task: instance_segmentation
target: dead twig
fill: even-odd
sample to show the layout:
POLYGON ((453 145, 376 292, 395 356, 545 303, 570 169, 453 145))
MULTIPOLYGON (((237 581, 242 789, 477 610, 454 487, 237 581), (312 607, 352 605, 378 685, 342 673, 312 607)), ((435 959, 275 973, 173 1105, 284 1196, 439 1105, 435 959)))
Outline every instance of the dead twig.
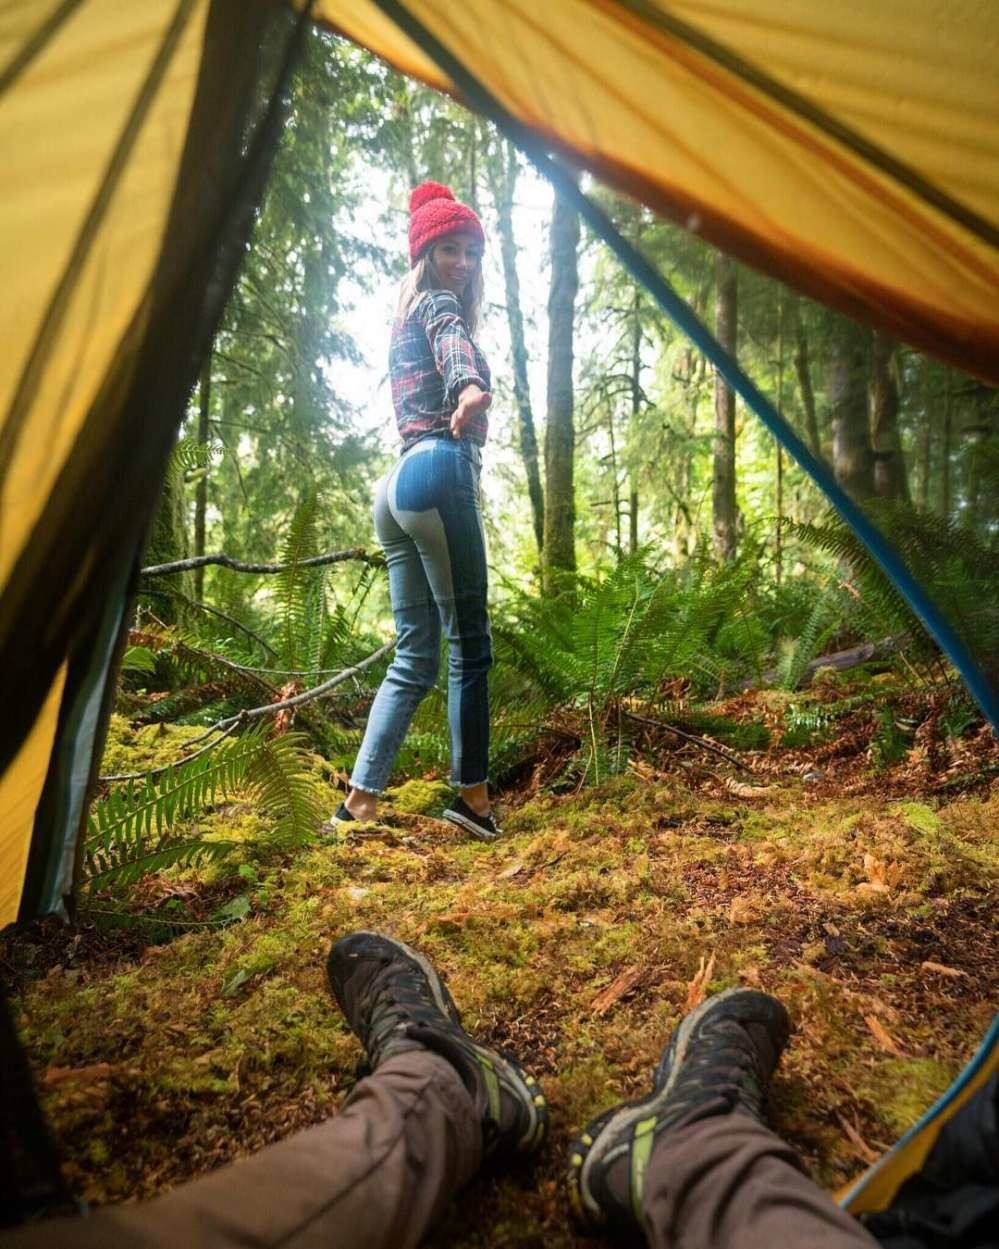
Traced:
POLYGON ((278 564, 270 563, 250 563, 238 560, 225 554, 208 554, 146 567, 141 570, 141 575, 148 577, 161 576, 213 565, 219 565, 239 572, 263 574, 275 574, 294 568, 304 568, 326 566, 349 560, 358 560, 372 564, 379 564, 383 562, 381 555, 373 555, 361 547, 315 556, 291 563, 278 564))
POLYGON ((103 783, 109 783, 150 778, 187 763, 211 750, 227 737, 246 724, 269 715, 300 706, 323 696, 336 687, 378 661, 393 649, 397 642, 393 639, 356 664, 340 672, 330 680, 290 698, 251 709, 245 709, 233 716, 220 720, 199 735, 189 740, 188 745, 194 745, 217 733, 221 735, 199 750, 174 762, 148 772, 102 776, 97 779, 103 783))
POLYGON ((297 707, 321 697, 347 680, 368 668, 394 649, 397 640, 393 639, 351 667, 345 669, 329 680, 292 697, 278 702, 240 711, 236 715, 221 719, 192 741, 197 742, 216 732, 226 731, 280 711, 297 707))
POLYGON ((703 738, 680 729, 668 723, 628 711, 624 711, 624 715, 637 722, 667 730, 684 740, 700 747, 717 755, 743 770, 748 774, 752 775, 752 769, 737 756, 721 747, 703 738))

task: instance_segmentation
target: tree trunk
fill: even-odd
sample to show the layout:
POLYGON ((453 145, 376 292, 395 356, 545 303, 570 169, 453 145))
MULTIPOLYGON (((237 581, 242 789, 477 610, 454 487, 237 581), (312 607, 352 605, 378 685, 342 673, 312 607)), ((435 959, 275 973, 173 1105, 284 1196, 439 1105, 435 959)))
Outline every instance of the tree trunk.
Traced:
MULTIPOLYGON (((735 435, 735 394, 717 372, 715 382, 715 422, 713 488, 713 530, 715 552, 721 560, 729 561, 734 557, 736 548, 735 435)), ((737 350, 737 273, 734 262, 727 256, 719 253, 716 263, 716 335, 721 346, 734 356, 737 350)))
MULTIPOLYGON (((193 556, 205 555, 208 478, 208 463, 206 459, 196 486, 195 500, 193 556)), ((210 438, 209 422, 211 387, 212 351, 209 350, 202 371, 199 388, 199 414, 197 434, 198 444, 207 448, 210 438)), ((204 567, 194 571, 194 597, 200 602, 204 597, 204 567)))
POLYGON ((805 428, 806 440, 813 453, 819 458, 822 453, 808 350, 808 345, 801 319, 797 300, 792 298, 790 308, 795 337, 795 347, 794 364, 799 386, 805 419, 805 428))
MULTIPOLYGON (((634 289, 633 304, 631 391, 632 449, 629 459, 633 462, 634 453, 635 428, 641 405, 641 350, 642 338, 640 313, 641 309, 641 289, 636 285, 634 289)), ((633 556, 638 549, 638 523, 639 497, 636 473, 632 462, 629 467, 629 550, 633 556)))
POLYGON ((549 337, 545 447, 544 585, 547 592, 555 589, 559 572, 575 572, 574 525, 573 316, 578 283, 577 251, 580 228, 577 213, 556 191, 551 229, 551 283, 548 306, 549 337))
POLYGON ((615 531, 615 555, 619 562, 623 556, 621 514, 622 516, 621 497, 614 420, 614 406, 612 400, 607 407, 607 415, 610 450, 609 458, 611 469, 611 503, 614 511, 615 531))
MULTIPOLYGON (((172 473, 168 473, 164 480, 160 497, 153 519, 143 559, 144 566, 184 559, 190 555, 186 523, 186 503, 183 483, 172 473)), ((180 572, 157 578, 155 588, 162 591, 173 589, 190 598, 193 590, 193 578, 190 572, 180 572)), ((177 623, 185 615, 183 604, 171 596, 156 599, 156 615, 168 625, 177 623)))
POLYGON ((971 389, 973 414, 963 431, 967 439, 963 457, 966 468, 966 518, 972 523, 982 523, 985 519, 983 513, 989 500, 984 498, 983 482, 986 476, 984 468, 989 459, 989 445, 995 434, 995 422, 992 404, 993 390, 983 384, 977 383, 971 389))
POLYGON ((946 382, 946 388, 944 400, 943 443, 941 458, 941 479, 940 512, 945 519, 949 518, 951 510, 951 473, 953 388, 949 377, 946 382))
POLYGON ((529 391, 527 366, 528 362, 516 259, 516 245, 513 232, 512 209, 517 172, 515 148, 508 143, 498 152, 498 168, 491 166, 493 196, 497 210, 500 247, 505 283, 507 313, 510 333, 514 396, 518 414, 520 452, 527 480, 534 530, 539 556, 544 552, 544 497, 539 465, 538 445, 529 391))
POLYGON ((870 391, 870 427, 874 461, 874 493, 880 498, 910 502, 908 479, 898 423, 900 398, 892 361, 897 344, 885 335, 875 332, 873 338, 870 391))
MULTIPOLYGON (((917 507, 922 511, 929 511, 930 501, 930 484, 932 461, 932 442, 933 424, 928 411, 924 411, 919 443, 919 483, 917 507)), ((932 410, 932 398, 927 405, 932 410)))
MULTIPOLYGON (((783 456, 781 443, 775 440, 776 459, 775 472, 775 546, 774 562, 776 584, 781 586, 783 569, 783 518, 784 514, 783 491, 783 456)), ((778 366, 776 400, 777 411, 783 416, 784 394, 784 345, 786 306, 783 290, 779 296, 778 313, 778 366)))
POLYGON ((867 333, 849 322, 837 326, 830 352, 828 376, 828 394, 833 436, 833 465, 837 482, 856 501, 868 500, 874 492, 873 457, 869 439, 867 405, 867 333))

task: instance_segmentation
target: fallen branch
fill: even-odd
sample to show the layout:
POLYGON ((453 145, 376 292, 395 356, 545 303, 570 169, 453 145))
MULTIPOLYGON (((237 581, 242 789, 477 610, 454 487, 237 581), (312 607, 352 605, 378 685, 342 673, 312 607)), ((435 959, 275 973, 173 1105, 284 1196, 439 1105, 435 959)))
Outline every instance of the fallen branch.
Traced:
MULTIPOLYGON (((213 741, 193 753, 166 765, 144 772, 98 776, 98 782, 106 784, 137 780, 151 779, 159 776, 172 769, 186 764, 212 750, 235 731, 231 728, 213 741)), ((203 740, 204 735, 200 735, 195 741, 203 740)))
POLYGON ((668 723, 628 711, 623 712, 628 718, 641 723, 667 730, 689 743, 696 745, 721 757, 752 776, 752 769, 734 754, 703 738, 680 729, 668 723))
POLYGON ((221 719, 192 741, 197 742, 216 732, 228 732, 236 727, 277 712, 298 707, 323 696, 353 676, 365 670, 394 649, 397 640, 393 639, 353 666, 342 671, 328 681, 283 701, 241 711, 233 716, 221 719))
POLYGON ((277 658, 279 653, 264 639, 232 616, 218 609, 194 599, 171 587, 165 590, 146 588, 140 588, 139 594, 178 599, 182 602, 194 608, 219 617, 234 626, 258 644, 267 652, 277 658))
POLYGON ((296 562, 280 564, 244 562, 224 554, 210 554, 142 568, 141 574, 148 577, 161 576, 213 565, 219 565, 239 572, 263 574, 276 574, 295 568, 304 568, 325 566, 348 560, 358 560, 371 564, 382 564, 382 556, 369 553, 362 547, 310 557, 296 562))
POLYGON ((393 639, 355 665, 340 672, 328 681, 285 700, 242 711, 233 716, 222 719, 199 735, 189 740, 188 745, 196 744, 216 733, 221 735, 200 749, 167 765, 146 772, 98 776, 98 782, 109 783, 151 778, 160 775, 172 768, 179 767, 208 752, 246 723, 283 710, 294 708, 323 696, 331 690, 376 662, 395 647, 397 641, 393 639))
MULTIPOLYGON (((899 651, 909 640, 908 635, 900 634, 817 657, 808 663, 797 683, 796 688, 803 689, 807 688, 818 671, 823 668, 845 671, 864 663, 883 659, 899 651)), ((773 684, 778 675, 777 669, 769 669, 762 674, 762 684, 767 685, 773 684)), ((738 687, 742 693, 760 687, 756 682, 747 679, 738 687)))

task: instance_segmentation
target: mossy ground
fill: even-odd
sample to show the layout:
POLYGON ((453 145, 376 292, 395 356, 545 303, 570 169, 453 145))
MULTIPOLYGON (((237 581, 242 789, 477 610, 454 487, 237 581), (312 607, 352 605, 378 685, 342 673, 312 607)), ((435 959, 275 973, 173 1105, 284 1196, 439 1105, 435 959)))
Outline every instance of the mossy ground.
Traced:
MULTIPOLYGON (((332 1114, 351 1085, 360 1047, 327 997, 323 964, 331 938, 355 928, 381 928, 421 948, 446 975, 469 1029, 489 1043, 516 1051, 543 1082, 553 1111, 553 1137, 534 1170, 482 1178, 429 1242, 457 1249, 577 1245, 557 1183, 571 1131, 614 1100, 640 1093, 701 968, 712 967, 708 991, 745 983, 779 994, 791 1011, 796 1031, 774 1088, 774 1120, 820 1183, 835 1189, 906 1129, 963 1066, 991 1018, 999 980, 994 921, 999 788, 943 797, 920 785, 918 769, 873 781, 862 768, 801 781, 798 757, 775 755, 768 787, 756 797, 735 794, 712 776, 681 767, 647 768, 570 796, 539 794, 508 811, 499 843, 475 844, 427 814, 441 798, 440 786, 404 787, 388 829, 229 867, 157 878, 143 887, 176 891, 204 912, 226 897, 246 898, 243 921, 148 946, 136 935, 46 928, 4 940, 0 952, 19 983, 19 1023, 73 1186, 96 1204, 156 1193, 332 1114), (596 997, 631 967, 635 986, 601 1012, 596 997)), ((145 736, 117 724, 111 768, 147 767, 145 736)), ((253 827, 254 812, 232 802, 212 821, 253 827)))

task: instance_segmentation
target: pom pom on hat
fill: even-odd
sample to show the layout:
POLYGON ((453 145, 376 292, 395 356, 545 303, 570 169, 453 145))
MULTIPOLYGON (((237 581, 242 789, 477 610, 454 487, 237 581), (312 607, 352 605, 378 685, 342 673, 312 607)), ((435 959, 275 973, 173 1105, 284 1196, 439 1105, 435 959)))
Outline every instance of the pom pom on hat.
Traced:
POLYGON ((409 212, 413 213, 429 201, 436 199, 447 199, 456 202, 454 194, 448 186, 432 181, 428 181, 421 184, 411 191, 409 202, 409 212))
POLYGON ((449 233, 463 231, 471 234, 484 244, 485 238, 481 223, 474 210, 457 200, 449 187, 429 180, 417 186, 411 193, 409 203, 410 211, 409 242, 411 262, 414 263, 435 240, 449 233))

